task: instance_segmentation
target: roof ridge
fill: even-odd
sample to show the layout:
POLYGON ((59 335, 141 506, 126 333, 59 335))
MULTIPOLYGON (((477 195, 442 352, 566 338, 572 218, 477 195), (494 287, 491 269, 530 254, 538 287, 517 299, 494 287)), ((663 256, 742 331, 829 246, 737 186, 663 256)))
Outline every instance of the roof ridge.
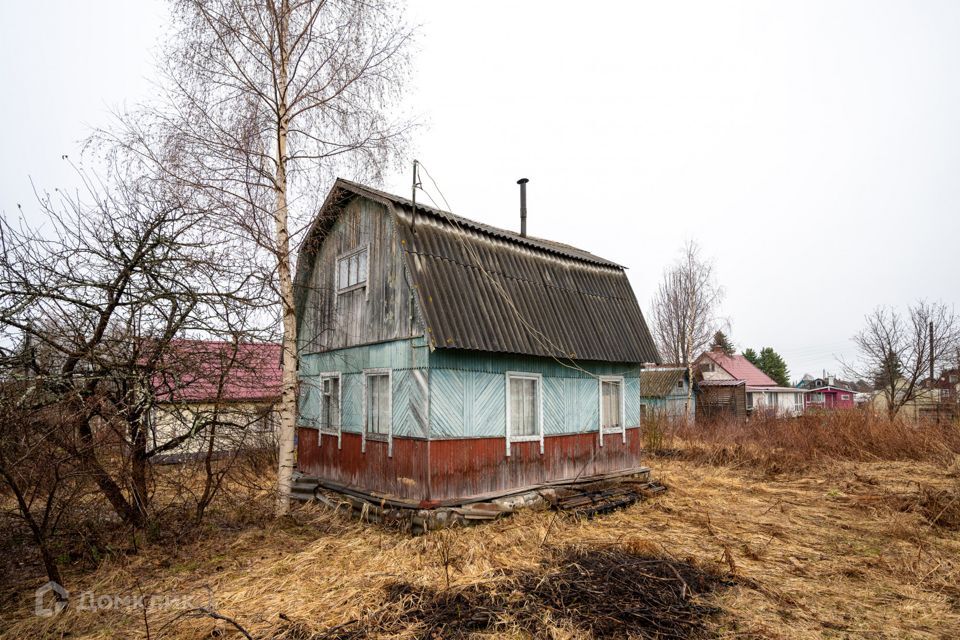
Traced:
MULTIPOLYGON (((469 226, 473 230, 506 240, 552 252, 571 258, 620 269, 627 269, 623 265, 597 255, 573 245, 535 236, 523 236, 514 231, 468 218, 455 213, 417 202, 416 208, 459 225, 469 226)), ((336 182, 358 191, 366 191, 405 207, 413 209, 413 203, 410 199, 343 178, 337 178, 336 182)))

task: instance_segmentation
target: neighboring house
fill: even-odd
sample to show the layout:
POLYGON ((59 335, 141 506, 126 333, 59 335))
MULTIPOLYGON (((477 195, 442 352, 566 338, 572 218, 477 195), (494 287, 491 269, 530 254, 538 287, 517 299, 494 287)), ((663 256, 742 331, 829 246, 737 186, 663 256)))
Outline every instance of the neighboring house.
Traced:
POLYGON ((280 345, 271 343, 238 343, 181 339, 172 342, 163 367, 150 383, 156 402, 150 419, 152 448, 194 431, 196 435, 185 440, 178 446, 163 452, 170 462, 206 452, 211 444, 217 453, 247 449, 275 448, 277 425, 276 406, 279 401, 282 377, 280 345))
POLYGON ((640 374, 641 416, 654 415, 669 418, 681 418, 695 415, 696 399, 695 395, 690 395, 690 407, 687 409, 688 394, 690 387, 689 377, 687 369, 683 367, 656 367, 642 370, 640 374))
POLYGON ((960 369, 956 368, 944 369, 931 385, 928 381, 927 388, 931 387, 938 390, 939 401, 943 403, 951 403, 955 404, 960 402, 960 369))
POLYGON ((791 387, 782 387, 751 363, 743 355, 729 355, 718 349, 713 349, 701 355, 695 362, 699 387, 713 393, 712 387, 731 387, 730 382, 743 382, 745 410, 748 415, 761 410, 782 415, 798 415, 803 413, 805 391, 791 387))
MULTIPOLYGON (((917 421, 923 419, 936 418, 938 410, 941 406, 939 390, 917 388, 914 393, 912 398, 904 402, 897 415, 901 418, 912 421, 917 421)), ((887 415, 889 408, 889 401, 885 391, 877 391, 870 402, 870 408, 879 415, 887 415)), ((898 391, 897 398, 902 398, 904 394, 898 391)))
POLYGON ((824 378, 813 378, 806 375, 797 388, 806 391, 805 398, 805 408, 810 409, 850 409, 856 406, 856 391, 839 382, 831 375, 824 378))
POLYGON ((476 497, 503 494, 551 482, 628 472, 640 468, 640 363, 660 361, 623 267, 571 246, 499 229, 418 204, 415 215, 411 201, 341 179, 336 182, 311 228, 299 257, 296 284, 300 386, 298 472, 323 484, 422 504, 455 503, 476 497))

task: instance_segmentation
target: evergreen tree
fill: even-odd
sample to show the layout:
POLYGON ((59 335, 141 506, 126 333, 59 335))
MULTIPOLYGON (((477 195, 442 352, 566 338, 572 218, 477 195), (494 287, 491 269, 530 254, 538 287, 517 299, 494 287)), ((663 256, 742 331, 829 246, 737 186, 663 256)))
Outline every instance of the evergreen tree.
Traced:
POLYGON ((746 360, 755 366, 759 366, 759 358, 756 352, 751 348, 747 348, 742 354, 746 360))
POLYGON ((713 341, 711 344, 711 349, 718 349, 730 357, 735 354, 735 349, 732 343, 723 331, 718 330, 713 337, 713 341))
POLYGON ((764 347, 761 351, 756 366, 776 382, 780 386, 790 386, 789 372, 785 362, 781 356, 772 348, 768 347, 764 347))

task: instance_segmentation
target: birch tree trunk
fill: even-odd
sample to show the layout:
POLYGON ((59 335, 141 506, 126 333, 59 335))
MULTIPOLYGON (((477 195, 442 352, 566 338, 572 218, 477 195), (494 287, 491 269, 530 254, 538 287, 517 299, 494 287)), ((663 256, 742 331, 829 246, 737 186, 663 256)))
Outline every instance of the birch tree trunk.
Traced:
POLYGON ((291 267, 287 196, 287 139, 289 123, 286 97, 288 86, 288 6, 284 0, 279 21, 280 41, 280 60, 277 91, 278 121, 276 171, 276 210, 275 214, 277 269, 281 307, 283 338, 282 385, 279 416, 279 430, 277 516, 285 515, 289 509, 295 457, 297 362, 297 344, 295 306, 291 267))

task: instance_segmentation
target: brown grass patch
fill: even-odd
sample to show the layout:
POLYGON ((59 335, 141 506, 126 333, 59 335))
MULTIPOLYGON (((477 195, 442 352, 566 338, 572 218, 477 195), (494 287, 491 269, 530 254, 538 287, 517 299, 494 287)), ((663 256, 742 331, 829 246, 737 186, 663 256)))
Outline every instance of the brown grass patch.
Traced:
POLYGON ((794 418, 778 418, 757 414, 748 421, 726 420, 675 425, 668 440, 678 445, 673 453, 689 459, 716 465, 752 467, 769 473, 802 472, 832 461, 931 460, 946 464, 960 456, 960 424, 916 423, 900 419, 890 420, 862 410, 845 410, 805 415, 794 418))
MULTIPOLYGON (((831 462, 798 474, 758 475, 752 469, 710 466, 671 458, 652 465, 671 490, 655 499, 588 521, 546 512, 528 511, 488 525, 446 531, 413 538, 396 531, 363 524, 311 505, 300 509, 286 520, 217 531, 182 545, 145 545, 138 554, 106 557, 96 570, 68 570, 71 592, 130 593, 141 587, 148 593, 212 593, 217 611, 238 621, 257 638, 319 638, 354 629, 360 637, 418 638, 433 630, 436 636, 591 638, 633 633, 642 638, 642 624, 617 620, 618 612, 657 604, 622 584, 616 571, 605 579, 607 569, 623 566, 629 579, 644 584, 640 572, 663 578, 674 595, 678 583, 662 563, 653 570, 638 563, 667 561, 683 575, 686 565, 734 585, 702 592, 691 577, 692 605, 706 608, 682 634, 781 638, 860 637, 950 638, 960 625, 960 531, 933 522, 935 498, 913 509, 874 496, 923 498, 918 486, 928 487, 928 496, 953 490, 957 481, 951 466, 932 462, 831 462), (569 553, 606 554, 598 566, 585 566, 569 553)), ((0 630, 6 637, 145 638, 143 611, 123 608, 95 612, 70 610, 54 618, 32 617, 32 590, 44 582, 40 575, 3 608, 0 630)), ((154 608, 147 612, 152 638, 240 637, 227 623, 206 618, 175 619, 177 612, 154 608)), ((675 605, 678 601, 655 590, 655 598, 675 605)))

